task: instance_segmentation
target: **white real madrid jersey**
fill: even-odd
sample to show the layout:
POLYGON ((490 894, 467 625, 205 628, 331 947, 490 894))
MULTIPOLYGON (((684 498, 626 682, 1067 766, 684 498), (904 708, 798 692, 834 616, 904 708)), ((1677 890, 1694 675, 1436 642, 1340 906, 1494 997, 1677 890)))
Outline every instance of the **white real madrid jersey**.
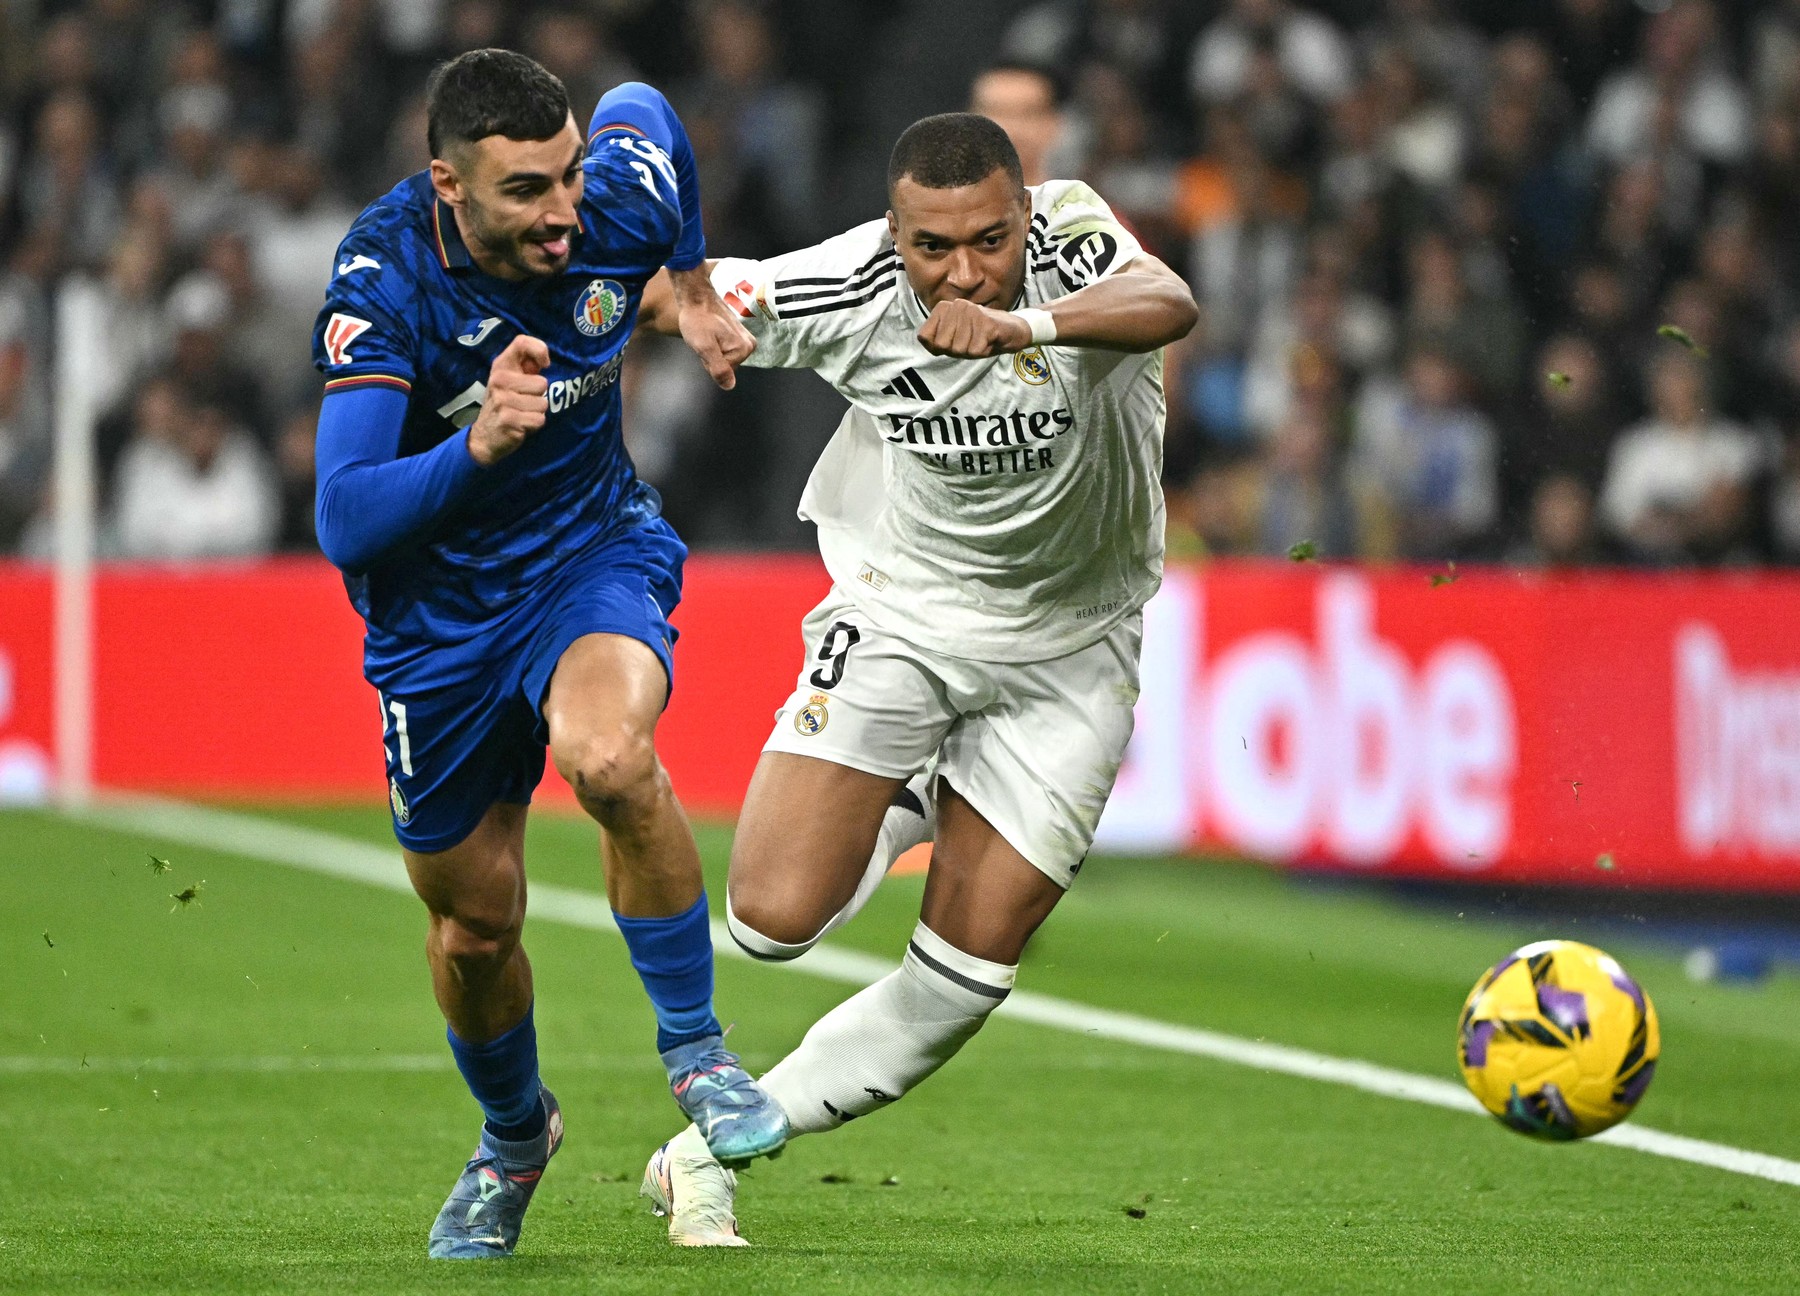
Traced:
MULTIPOLYGON (((932 356, 916 338, 928 314, 909 284, 884 220, 875 220, 812 247, 765 261, 722 260, 714 267, 713 284, 758 340, 751 366, 815 368, 852 406, 815 467, 800 503, 800 515, 817 523, 822 557, 838 586, 885 629, 933 650, 979 660, 1035 661, 1071 654, 1096 641, 1143 604, 1160 583, 1165 512, 1159 482, 1164 411, 1161 351, 1143 355, 1053 345, 980 361, 932 356)), ((1039 306, 1114 273, 1142 249, 1084 183, 1053 181, 1032 188, 1023 305, 1039 306)))

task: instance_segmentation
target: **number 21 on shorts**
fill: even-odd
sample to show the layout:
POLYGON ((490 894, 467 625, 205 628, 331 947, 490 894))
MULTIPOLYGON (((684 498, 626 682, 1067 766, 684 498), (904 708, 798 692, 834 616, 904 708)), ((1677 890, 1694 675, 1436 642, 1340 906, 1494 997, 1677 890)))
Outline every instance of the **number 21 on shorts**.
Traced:
POLYGON ((386 738, 390 714, 393 721, 394 733, 398 743, 401 772, 408 777, 413 775, 406 706, 401 702, 388 700, 378 693, 378 698, 382 703, 382 716, 384 740, 384 753, 390 761, 394 753, 387 747, 386 738))

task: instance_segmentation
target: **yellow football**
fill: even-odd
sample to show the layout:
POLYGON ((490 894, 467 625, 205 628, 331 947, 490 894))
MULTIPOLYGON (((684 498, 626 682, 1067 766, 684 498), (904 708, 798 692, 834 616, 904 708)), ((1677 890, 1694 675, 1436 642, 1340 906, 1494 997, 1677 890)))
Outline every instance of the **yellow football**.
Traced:
POLYGON ((1464 1080, 1475 1097, 1509 1128, 1536 1137, 1558 1141, 1591 1136, 1625 1119, 1640 1101, 1652 1078, 1660 1050, 1659 1026, 1651 999, 1613 957, 1589 945, 1567 940, 1545 940, 1517 949, 1483 975, 1467 997, 1458 1025, 1458 1054, 1464 1080))

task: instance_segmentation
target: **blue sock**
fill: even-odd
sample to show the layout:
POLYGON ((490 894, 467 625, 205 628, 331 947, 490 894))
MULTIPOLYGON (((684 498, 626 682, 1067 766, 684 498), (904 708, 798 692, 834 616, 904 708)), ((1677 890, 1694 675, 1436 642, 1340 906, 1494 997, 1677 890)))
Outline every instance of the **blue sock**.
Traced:
POLYGON ((657 1047, 660 1053, 722 1031, 712 1007, 713 961, 710 924, 705 892, 688 911, 671 917, 639 918, 614 914, 614 919, 624 937, 633 963, 655 1010, 658 1024, 657 1047))
POLYGON ((450 1029, 445 1033, 460 1073, 485 1114, 488 1130, 497 1138, 514 1143, 533 1139, 543 1130, 546 1118, 539 1097, 540 1086, 533 1006, 528 1006, 525 1016, 517 1025, 488 1043, 473 1044, 461 1039, 450 1029))

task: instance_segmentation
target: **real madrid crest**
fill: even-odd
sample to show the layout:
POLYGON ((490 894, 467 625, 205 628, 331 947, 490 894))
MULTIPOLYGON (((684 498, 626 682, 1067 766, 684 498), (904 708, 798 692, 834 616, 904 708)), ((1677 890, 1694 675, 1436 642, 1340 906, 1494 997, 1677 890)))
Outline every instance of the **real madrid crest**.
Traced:
POLYGON ((1016 353, 1014 359, 1015 372, 1020 379, 1030 385, 1036 386, 1043 385, 1049 381, 1051 375, 1047 360, 1041 348, 1035 347, 1016 353))
POLYGON ((590 337, 599 336, 611 330, 623 317, 627 303, 626 290, 620 282, 608 279, 596 279, 591 281, 577 302, 574 313, 574 321, 580 332, 590 337))
POLYGON ((795 716, 795 729, 804 736, 815 736, 827 726, 829 718, 828 705, 828 698, 822 694, 815 693, 809 697, 807 705, 800 709, 795 716))

